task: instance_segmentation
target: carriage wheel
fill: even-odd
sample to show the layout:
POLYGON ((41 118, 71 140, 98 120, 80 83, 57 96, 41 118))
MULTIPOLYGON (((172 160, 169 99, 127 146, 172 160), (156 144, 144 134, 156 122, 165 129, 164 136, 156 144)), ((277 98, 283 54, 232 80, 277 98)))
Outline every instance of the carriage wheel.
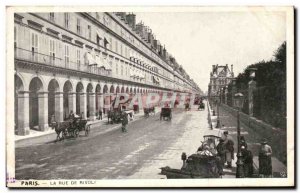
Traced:
POLYGON ((76 129, 74 131, 74 136, 76 139, 79 135, 79 131, 80 130, 76 129))
POLYGON ((85 132, 85 136, 88 136, 90 132, 90 125, 88 125, 87 127, 86 125, 85 132))

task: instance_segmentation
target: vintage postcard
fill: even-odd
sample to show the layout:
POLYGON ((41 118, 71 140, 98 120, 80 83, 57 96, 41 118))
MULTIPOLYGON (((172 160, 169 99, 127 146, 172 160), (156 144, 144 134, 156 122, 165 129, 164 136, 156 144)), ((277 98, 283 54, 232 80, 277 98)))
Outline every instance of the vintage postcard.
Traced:
POLYGON ((6 107, 7 111, 6 140, 6 183, 9 188, 74 187, 259 187, 295 187, 295 129, 294 24, 294 7, 201 7, 197 6, 167 7, 99 7, 95 6, 77 7, 52 6, 48 7, 21 7, 7 6, 7 90, 6 107))

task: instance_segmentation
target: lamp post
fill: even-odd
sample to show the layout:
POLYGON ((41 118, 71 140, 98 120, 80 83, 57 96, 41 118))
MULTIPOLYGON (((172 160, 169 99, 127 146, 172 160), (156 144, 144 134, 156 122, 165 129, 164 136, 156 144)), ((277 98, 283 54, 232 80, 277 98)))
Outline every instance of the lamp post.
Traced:
POLYGON ((236 178, 242 178, 244 177, 243 164, 241 151, 240 138, 240 110, 243 106, 244 100, 244 95, 242 93, 238 93, 234 95, 234 106, 237 107, 238 111, 237 112, 237 132, 238 148, 237 159, 237 163, 236 178))
POLYGON ((219 108, 221 101, 221 87, 219 90, 219 98, 217 106, 217 121, 216 128, 221 128, 220 120, 219 113, 219 108))

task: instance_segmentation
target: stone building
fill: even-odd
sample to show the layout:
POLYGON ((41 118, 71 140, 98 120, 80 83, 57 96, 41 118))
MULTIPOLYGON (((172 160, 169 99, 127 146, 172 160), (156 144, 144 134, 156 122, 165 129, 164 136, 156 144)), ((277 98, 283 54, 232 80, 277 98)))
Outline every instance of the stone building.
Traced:
POLYGON ((230 82, 234 79, 233 66, 232 64, 230 70, 227 64, 223 66, 216 64, 218 65, 212 65, 212 70, 210 74, 210 81, 208 87, 208 95, 210 99, 217 99, 217 101, 220 97, 220 92, 226 92, 227 89, 230 82))
POLYGON ((175 66, 165 48, 155 38, 150 28, 141 23, 137 24, 134 13, 85 12, 71 13, 54 12, 42 13, 14 13, 14 46, 15 86, 15 133, 19 135, 27 135, 32 128, 42 131, 47 130, 51 117, 54 116, 56 121, 62 121, 69 117, 71 111, 91 120, 95 119, 96 113, 106 102, 105 93, 133 93, 166 92, 176 91, 183 92, 199 92, 199 87, 182 71, 176 71, 175 66))

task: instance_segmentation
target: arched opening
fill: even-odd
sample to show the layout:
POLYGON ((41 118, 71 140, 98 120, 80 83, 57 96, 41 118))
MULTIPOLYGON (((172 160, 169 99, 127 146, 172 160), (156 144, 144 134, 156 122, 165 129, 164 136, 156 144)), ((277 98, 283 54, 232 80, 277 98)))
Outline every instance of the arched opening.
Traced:
POLYGON ((24 91, 24 86, 23 82, 19 76, 15 75, 14 77, 15 83, 14 81, 15 91, 15 107, 14 105, 15 111, 14 110, 15 120, 15 134, 18 134, 19 132, 19 128, 22 129, 24 129, 21 127, 25 127, 24 122, 24 111, 25 113, 24 104, 24 97, 20 96, 24 93, 21 92, 24 91))
POLYGON ((124 93, 125 91, 124 87, 121 88, 121 93, 124 93))
POLYGON ((112 84, 110 88, 110 93, 114 93, 114 86, 112 84))
POLYGON ((43 124, 41 118, 42 112, 44 109, 44 101, 40 100, 39 99, 39 92, 44 91, 42 81, 37 77, 36 77, 31 80, 29 87, 30 94, 29 95, 29 127, 32 129, 41 129, 39 125, 43 124))
POLYGON ((76 86, 76 113, 77 115, 81 115, 81 111, 82 113, 84 109, 82 107, 81 103, 80 103, 84 93, 83 94, 84 89, 83 85, 80 81, 76 86))
POLYGON ((134 93, 133 92, 133 89, 131 87, 130 89, 130 94, 134 93))
POLYGON ((101 87, 98 83, 95 90, 96 100, 96 111, 98 112, 99 111, 101 107, 100 106, 100 99, 99 99, 101 95, 100 96, 101 91, 101 87))
POLYGON ((120 89, 118 85, 116 88, 116 93, 120 93, 120 89))
POLYGON ((64 120, 68 119, 71 112, 72 110, 72 113, 76 113, 73 111, 75 111, 74 107, 75 103, 74 98, 76 98, 72 95, 75 95, 71 92, 73 92, 73 88, 71 82, 68 80, 67 80, 64 85, 63 88, 63 108, 64 120))
POLYGON ((51 121, 51 117, 53 117, 55 121, 60 121, 59 117, 60 115, 60 107, 59 100, 60 100, 59 96, 56 96, 56 94, 59 90, 59 85, 57 81, 58 80, 53 79, 49 82, 48 89, 48 125, 51 121))
POLYGON ((134 94, 136 94, 136 88, 134 88, 134 94))
POLYGON ((128 93, 129 93, 129 88, 127 87, 125 92, 128 93))
POLYGON ((91 105, 93 105, 91 100, 91 96, 93 91, 93 87, 91 83, 89 83, 87 87, 87 91, 86 89, 87 95, 86 99, 87 109, 87 117, 90 117, 91 112, 92 114, 91 109, 91 105))
POLYGON ((110 101, 109 97, 110 96, 104 95, 108 93, 108 86, 106 85, 104 85, 103 90, 103 94, 104 96, 103 101, 104 107, 103 108, 103 112, 104 114, 108 112, 107 111, 108 109, 106 107, 108 103, 109 105, 109 99, 110 101))

